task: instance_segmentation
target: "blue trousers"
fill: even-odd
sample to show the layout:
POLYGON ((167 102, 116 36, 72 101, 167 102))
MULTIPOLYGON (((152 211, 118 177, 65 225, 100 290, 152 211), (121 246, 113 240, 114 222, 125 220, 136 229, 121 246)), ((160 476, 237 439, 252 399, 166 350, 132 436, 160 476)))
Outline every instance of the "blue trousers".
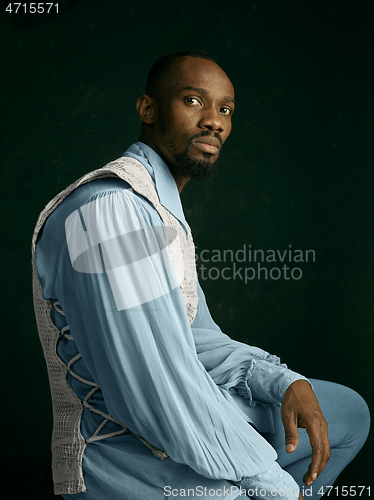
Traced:
MULTIPOLYGON (((329 426, 329 435, 331 451, 331 457, 325 468, 318 478, 312 484, 312 495, 308 494, 305 498, 315 500, 322 496, 319 491, 327 492, 326 485, 332 485, 340 473, 353 459, 366 441, 369 432, 370 422, 370 416, 368 406, 362 397, 355 391, 339 384, 315 379, 310 379, 321 408, 329 426)), ((299 485, 301 491, 308 489, 303 482, 303 477, 306 472, 311 461, 311 449, 306 429, 299 429, 299 443, 297 449, 290 454, 285 451, 285 439, 284 430, 280 415, 280 408, 276 406, 274 410, 275 434, 262 434, 265 439, 274 447, 278 455, 278 462, 281 467, 290 473, 299 485)))

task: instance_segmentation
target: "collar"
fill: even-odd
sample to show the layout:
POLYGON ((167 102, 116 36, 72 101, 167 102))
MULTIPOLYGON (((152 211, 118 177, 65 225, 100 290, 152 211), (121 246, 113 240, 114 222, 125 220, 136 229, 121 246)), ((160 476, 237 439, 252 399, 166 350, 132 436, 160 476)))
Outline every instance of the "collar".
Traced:
POLYGON ((173 214, 180 222, 187 237, 187 228, 182 206, 179 192, 175 181, 167 165, 155 151, 144 143, 138 141, 130 146, 122 155, 124 157, 130 157, 139 161, 147 170, 153 179, 158 196, 161 204, 173 214))

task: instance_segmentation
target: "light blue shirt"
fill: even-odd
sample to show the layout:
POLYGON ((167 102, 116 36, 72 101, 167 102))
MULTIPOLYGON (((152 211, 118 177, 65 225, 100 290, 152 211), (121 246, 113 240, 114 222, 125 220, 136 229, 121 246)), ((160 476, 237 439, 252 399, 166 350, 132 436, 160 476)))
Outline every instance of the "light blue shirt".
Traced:
MULTIPOLYGON (((124 498, 133 499, 175 497, 190 488, 204 491, 207 498, 236 498, 238 494, 229 481, 239 481, 244 477, 256 476, 257 485, 261 475, 276 465, 276 452, 255 429, 271 432, 273 424, 269 405, 280 404, 287 388, 294 381, 304 377, 289 370, 274 356, 260 349, 233 340, 222 332, 210 315, 202 289, 198 283, 198 308, 193 324, 189 324, 180 288, 176 285, 167 255, 160 251, 160 258, 150 251, 150 229, 163 227, 162 220, 149 201, 131 189, 125 181, 117 178, 105 178, 90 182, 76 189, 48 218, 37 243, 36 264, 45 299, 59 302, 64 315, 53 309, 52 320, 60 331, 69 324, 58 344, 57 353, 66 365, 76 358, 67 371, 67 382, 82 401, 81 431, 88 444, 83 456, 83 469, 87 492, 64 497, 93 500, 124 498), (81 225, 87 236, 109 234, 121 228, 123 237, 116 240, 115 252, 101 245, 95 273, 90 267, 91 263, 73 261, 76 228, 81 225), (90 438, 117 432, 122 428, 114 422, 103 423, 107 413, 157 448, 168 452, 169 458, 160 461, 143 443, 130 433, 98 440, 90 438), (110 259, 122 260, 122 275, 111 271, 110 259), (207 493, 209 489, 216 489, 216 496, 207 493), (93 384, 100 388, 92 393, 93 384), (129 250, 129 236, 133 250, 129 250)), ((161 204, 176 217, 186 233, 186 224, 177 186, 166 164, 150 147, 138 141, 123 154, 142 162, 153 179, 161 204)), ((285 482, 291 477, 284 471, 285 482)))

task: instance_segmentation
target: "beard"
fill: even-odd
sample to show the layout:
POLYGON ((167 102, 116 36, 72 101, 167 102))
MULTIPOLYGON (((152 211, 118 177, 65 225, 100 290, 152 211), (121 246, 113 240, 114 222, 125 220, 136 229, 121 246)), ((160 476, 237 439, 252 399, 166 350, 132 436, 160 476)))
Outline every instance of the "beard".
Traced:
POLYGON ((207 182, 213 179, 215 176, 218 168, 219 156, 217 158, 214 162, 212 162, 210 153, 203 152, 204 157, 201 159, 194 159, 189 156, 189 152, 190 146, 186 146, 188 147, 181 153, 175 155, 173 159, 181 172, 192 179, 199 182, 207 182))
POLYGON ((211 180, 215 177, 217 170, 222 147, 220 148, 218 156, 215 161, 212 161, 212 155, 209 153, 203 152, 203 158, 199 159, 195 159, 190 156, 190 148, 193 147, 193 142, 196 138, 213 135, 219 139, 221 143, 220 137, 216 134, 211 134, 208 130, 194 136, 188 140, 188 144, 182 153, 176 153, 175 149, 175 139, 165 125, 164 121, 160 119, 160 129, 164 139, 165 146, 168 151, 172 161, 171 167, 176 169, 183 173, 187 177, 199 182, 207 182, 211 180))

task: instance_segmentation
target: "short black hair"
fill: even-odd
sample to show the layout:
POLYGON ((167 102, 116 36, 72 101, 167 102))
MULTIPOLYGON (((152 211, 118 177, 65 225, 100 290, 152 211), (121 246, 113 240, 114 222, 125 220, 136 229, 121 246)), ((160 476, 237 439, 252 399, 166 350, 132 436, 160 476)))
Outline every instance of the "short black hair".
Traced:
POLYGON ((162 80, 167 71, 176 59, 187 56, 200 58, 208 60, 216 63, 215 59, 210 55, 202 51, 192 50, 186 50, 184 51, 179 51, 166 54, 159 58, 152 66, 149 72, 147 80, 146 89, 146 94, 150 95, 151 97, 155 95, 162 80))

